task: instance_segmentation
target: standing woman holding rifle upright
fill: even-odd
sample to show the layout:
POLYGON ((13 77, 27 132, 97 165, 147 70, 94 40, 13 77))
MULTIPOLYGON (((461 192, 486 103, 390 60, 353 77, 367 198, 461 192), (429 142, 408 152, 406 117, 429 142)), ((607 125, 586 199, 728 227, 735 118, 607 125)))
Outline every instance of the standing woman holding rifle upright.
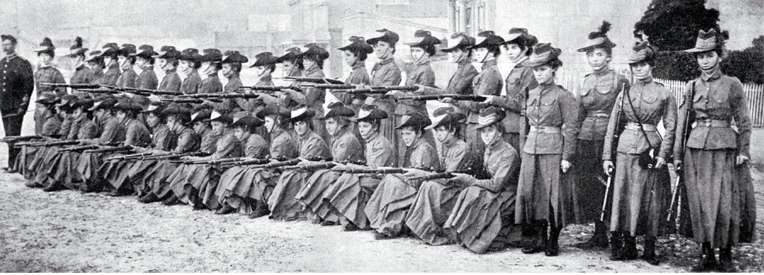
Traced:
MULTIPOLYGON (((366 40, 368 44, 374 47, 374 51, 377 57, 380 61, 373 66, 371 73, 371 86, 395 86, 400 84, 402 79, 401 71, 394 61, 395 45, 399 40, 399 34, 385 29, 376 30, 382 34, 366 40)), ((393 114, 395 103, 391 97, 382 95, 370 95, 366 103, 375 105, 382 111, 387 114, 393 114)), ((392 119, 383 119, 378 121, 380 122, 380 134, 393 143, 393 148, 399 148, 394 144, 395 138, 395 125, 392 119)), ((393 150, 393 160, 397 161, 397 150, 393 150)))
POLYGON ((635 80, 632 87, 623 91, 618 97, 609 121, 602 155, 603 161, 603 169, 605 173, 614 177, 613 196, 610 224, 612 250, 610 259, 617 261, 637 259, 636 235, 645 235, 643 259, 656 266, 659 262, 655 254, 655 244, 663 211, 666 206, 663 201, 671 194, 665 165, 673 146, 676 123, 676 102, 672 92, 660 84, 653 81, 652 72, 656 50, 646 42, 642 42, 633 48, 628 61, 635 80), (612 148, 620 118, 628 122, 618 140, 616 156, 612 156, 612 148), (656 125, 662 121, 665 132, 661 138, 656 125), (615 157, 615 175, 611 175, 613 167, 613 157, 615 157))
POLYGON ((674 147, 674 165, 683 169, 685 180, 694 240, 702 245, 702 261, 693 271, 702 271, 716 268, 722 271, 734 271, 731 248, 738 243, 740 235, 740 197, 738 193, 740 185, 736 177, 736 169, 747 162, 750 157, 749 151, 751 131, 751 125, 745 96, 741 82, 737 78, 725 75, 721 72, 720 63, 725 56, 724 37, 713 29, 708 31, 700 30, 695 47, 685 51, 694 54, 702 73, 700 77, 688 83, 679 114, 679 126, 676 133, 677 141, 674 147), (717 265, 714 248, 719 248, 719 264, 717 265), (730 127, 733 119, 737 127, 737 133, 730 127))

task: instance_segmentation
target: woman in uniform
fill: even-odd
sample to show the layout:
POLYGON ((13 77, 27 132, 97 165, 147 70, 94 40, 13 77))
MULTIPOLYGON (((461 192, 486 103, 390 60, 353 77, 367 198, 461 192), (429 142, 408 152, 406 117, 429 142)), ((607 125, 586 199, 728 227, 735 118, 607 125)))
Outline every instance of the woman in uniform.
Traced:
MULTIPOLYGON (((115 114, 117 119, 125 128, 125 138, 123 146, 148 147, 152 141, 150 132, 144 123, 136 119, 137 115, 142 111, 142 107, 128 98, 124 98, 119 100, 115 106, 116 112, 115 114)), ((98 173, 99 179, 103 179, 109 185, 106 185, 107 189, 111 191, 108 196, 119 196, 133 192, 132 187, 127 182, 127 172, 130 162, 124 161, 115 161, 103 162, 103 159, 109 155, 98 153, 98 173)), ((83 154, 91 154, 88 152, 83 152, 83 154)), ((93 153, 94 157, 90 159, 97 159, 93 153)))
POLYGON ((84 60, 90 70, 91 76, 89 84, 99 84, 102 79, 104 75, 103 69, 104 69, 103 59, 101 55, 102 52, 100 50, 90 51, 88 58, 84 60))
MULTIPOLYGON (((363 148, 353 132, 353 127, 350 120, 356 114, 353 110, 339 102, 328 105, 329 111, 324 117, 326 128, 331 136, 331 154, 334 162, 341 163, 357 163, 363 160, 363 148)), ((339 223, 339 217, 330 211, 322 201, 325 190, 329 188, 339 177, 341 173, 327 169, 322 169, 314 172, 303 187, 295 197, 298 202, 304 207, 307 218, 314 223, 319 223, 324 226, 334 225, 339 223)), ((303 161, 300 165, 304 164, 308 165, 312 161, 303 161)))
MULTIPOLYGON (((485 143, 484 166, 489 176, 487 179, 478 179, 468 174, 455 173, 453 178, 449 180, 452 184, 465 188, 457 197, 452 211, 445 222, 444 229, 451 238, 461 245, 476 253, 483 253, 493 251, 499 251, 506 248, 508 238, 512 228, 517 186, 511 180, 511 176, 517 169, 520 158, 516 151, 502 139, 502 122, 505 112, 499 108, 493 106, 480 110, 476 129, 479 133, 481 140, 485 143)), ((445 241, 444 236, 439 236, 441 240, 445 241)))
MULTIPOLYGON (((352 36, 349 38, 350 44, 337 49, 343 52, 344 57, 346 64, 352 69, 345 81, 346 84, 359 85, 369 85, 371 80, 368 72, 365 66, 365 62, 369 54, 373 53, 374 49, 371 45, 367 44, 363 37, 356 36, 352 36)), ((338 99, 347 106, 351 106, 355 96, 347 93, 342 93, 338 95, 338 99)))
POLYGON ((133 67, 136 61, 135 57, 130 55, 136 53, 136 47, 132 44, 122 44, 122 46, 119 50, 117 54, 117 59, 121 73, 118 78, 115 85, 116 87, 125 88, 136 88, 135 82, 137 75, 133 67))
MULTIPOLYGON (((165 105, 153 103, 141 112, 144 114, 151 133, 151 143, 149 147, 134 147, 134 151, 137 153, 145 152, 164 153, 175 149, 178 141, 178 137, 175 132, 170 129, 166 122, 165 105)), ((159 160, 138 160, 128 167, 127 177, 140 201, 151 199, 149 195, 151 186, 145 179, 147 172, 153 169, 159 160)))
POLYGON ((620 118, 624 118, 627 123, 618 141, 613 190, 612 213, 610 220, 610 230, 612 234, 612 260, 631 260, 637 258, 636 235, 645 235, 643 259, 656 266, 658 262, 655 253, 655 242, 663 211, 668 206, 661 202, 671 193, 669 177, 660 175, 669 173, 664 168, 673 148, 676 125, 676 103, 673 93, 652 79, 652 71, 656 50, 644 41, 633 48, 628 60, 635 81, 632 87, 619 95, 608 125, 603 154, 603 171, 608 175, 613 168, 612 143, 617 130, 620 118), (662 138, 658 132, 657 125, 661 121, 666 131, 662 138), (646 167, 642 156, 649 153, 650 161, 646 167), (655 155, 652 150, 659 152, 655 155))
POLYGON ((198 51, 198 49, 192 48, 187 48, 182 51, 179 59, 178 68, 181 73, 185 75, 180 87, 180 91, 184 94, 195 94, 197 93, 202 81, 198 71, 201 66, 201 61, 200 63, 201 56, 198 51))
MULTIPOLYGON (((380 29, 375 36, 366 40, 366 43, 374 47, 374 51, 377 57, 380 61, 374 65, 371 71, 371 86, 395 86, 400 85, 402 78, 401 71, 394 60, 395 48, 396 44, 399 40, 399 35, 392 31, 385 29, 380 29)), ((367 104, 373 104, 386 114, 394 114, 395 103, 394 99, 388 96, 373 95, 369 95, 366 101, 367 104)), ((396 137, 394 120, 391 119, 387 120, 380 120, 381 125, 379 131, 388 141, 394 142, 396 137)), ((394 162, 398 160, 397 150, 394 150, 393 155, 394 162)), ((397 144, 393 144, 393 148, 398 149, 397 144)))
POLYGON ((472 64, 472 52, 471 47, 475 45, 475 38, 469 36, 462 32, 451 34, 447 42, 449 48, 445 48, 440 51, 449 53, 450 61, 457 64, 457 69, 451 77, 445 90, 426 86, 421 86, 417 93, 430 94, 448 94, 473 95, 472 86, 473 78, 478 75, 478 72, 472 64))
MULTIPOLYGON (((93 78, 93 74, 87 66, 85 61, 86 57, 85 53, 89 50, 83 47, 83 41, 81 37, 76 37, 73 43, 70 47, 70 54, 66 56, 69 57, 71 63, 74 70, 70 79, 69 84, 90 84, 93 78)), ((72 88, 71 94, 77 95, 82 93, 72 88)))
MULTIPOLYGON (((371 228, 375 230, 375 239, 386 239, 398 237, 404 232, 404 222, 409 209, 414 202, 419 187, 400 174, 391 174, 384 176, 369 199, 364 211, 369 220, 371 228)), ((402 142, 406 147, 406 151, 402 153, 409 157, 401 166, 407 168, 421 170, 436 171, 440 170, 440 163, 437 157, 437 150, 428 143, 424 137, 425 127, 430 125, 431 121, 426 114, 413 113, 403 117, 397 129, 401 132, 402 142)))
MULTIPOLYGON (((366 230, 370 229, 368 220, 364 210, 370 197, 379 183, 379 179, 348 173, 340 176, 333 185, 324 192, 324 203, 333 213, 339 217, 344 231, 366 230)), ((390 167, 395 161, 393 152, 394 148, 387 138, 381 134, 381 120, 388 118, 387 113, 373 105, 365 105, 354 119, 358 124, 359 131, 365 142, 364 154, 366 159, 366 165, 362 166, 350 163, 337 165, 333 169, 339 170, 346 167, 355 168, 367 168, 390 167)))
MULTIPOLYGON (((144 44, 138 47, 137 52, 128 55, 136 59, 136 64, 141 70, 140 74, 136 78, 135 83, 135 87, 141 89, 157 89, 158 81, 155 71, 154 73, 154 66, 155 60, 153 56, 157 55, 152 46, 144 44)), ((128 97, 131 97, 134 101, 142 106, 147 106, 151 100, 144 96, 127 93, 128 97)))
MULTIPOLYGON (((242 64, 249 62, 248 58, 237 51, 226 51, 223 56, 221 70, 221 74, 228 80, 223 90, 224 93, 240 93, 239 88, 243 85, 240 77, 240 73, 242 69, 242 64)), ((241 110, 235 100, 236 99, 225 99, 224 102, 227 109, 240 111, 241 110)))
MULTIPOLYGON (((258 77, 258 81, 255 86, 271 87, 275 85, 272 80, 272 74, 276 68, 277 58, 270 52, 262 52, 255 56, 255 61, 249 68, 255 68, 258 77)), ((265 108, 266 105, 262 99, 258 97, 255 99, 251 99, 237 98, 236 101, 239 107, 240 108, 253 114, 256 114, 260 111, 265 108)), ((267 141, 270 141, 270 137, 267 130, 263 127, 257 127, 255 133, 263 138, 267 141)), ((248 90, 244 93, 252 93, 263 92, 261 91, 250 91, 248 90)))
MULTIPOLYGON (((113 97, 107 96, 92 105, 89 110, 94 113, 94 118, 97 122, 100 130, 100 137, 84 140, 80 139, 83 143, 94 144, 113 144, 125 141, 126 135, 126 125, 115 117, 117 100, 113 97)), ((75 176, 79 177, 78 181, 81 182, 79 189, 83 192, 100 192, 104 187, 103 179, 99 177, 98 169, 102 163, 102 154, 98 153, 84 153, 78 154, 72 151, 72 154, 77 154, 76 163, 72 163, 76 168, 75 176)), ((127 107, 134 108, 134 105, 123 104, 122 108, 127 107)))
MULTIPOLYGON (((305 185, 312 172, 298 169, 290 169, 282 172, 268 200, 268 204, 270 213, 270 219, 290 221, 307 218, 303 211, 303 207, 295 198, 297 194, 305 185)), ((291 116, 289 120, 297 136, 299 147, 299 158, 310 160, 321 159, 327 160, 330 156, 329 148, 324 141, 313 129, 312 123, 315 115, 314 111, 306 106, 302 105, 292 109, 291 116)))
MULTIPOLYGON (((203 94, 216 93, 220 93, 224 90, 217 73, 223 68, 221 62, 223 57, 222 53, 217 49, 213 48, 203 49, 203 54, 201 58, 201 69, 203 74, 207 76, 201 82, 198 92, 203 94)), ((221 103, 213 104, 217 108, 227 108, 221 103)))
MULTIPOLYGON (((284 92, 290 100, 294 101, 298 104, 304 105, 311 109, 315 115, 313 119, 314 131, 325 141, 329 140, 329 136, 324 127, 322 119, 324 113, 323 109, 326 93, 325 89, 321 89, 309 87, 301 87, 302 92, 298 92, 294 90, 284 90, 284 92)), ((315 78, 324 78, 323 67, 324 61, 329 58, 329 52, 315 43, 311 43, 303 46, 308 49, 301 53, 299 58, 303 65, 302 77, 315 78)), ((299 85, 300 81, 294 84, 299 85)))
POLYGON ((674 165, 683 169, 694 240, 702 245, 702 260, 694 271, 710 270, 716 268, 722 271, 734 271, 731 248, 740 241, 740 186, 745 182, 738 182, 735 174, 750 158, 751 123, 741 82, 736 78, 725 75, 721 72, 720 63, 725 56, 724 37, 713 29, 708 31, 700 31, 694 48, 685 51, 694 54, 702 73, 700 77, 687 84, 684 100, 679 111, 678 129, 676 133, 677 141, 674 147, 674 165), (719 264, 716 260, 714 248, 719 248, 719 264), (738 128, 736 133, 730 126, 732 119, 738 128), (695 117, 694 123, 684 121, 695 117), (684 136, 688 136, 684 145, 684 136))
POLYGON ((110 86, 115 86, 121 74, 120 69, 118 62, 118 58, 119 46, 115 43, 107 43, 102 47, 103 53, 102 51, 101 58, 103 59, 103 63, 106 70, 103 75, 98 84, 110 86))
POLYGON ((609 118, 614 108, 617 96, 629 88, 628 80, 611 69, 608 65, 612 59, 612 50, 615 46, 606 35, 610 27, 610 23, 604 21, 599 30, 589 34, 589 40, 586 46, 577 50, 586 53, 587 62, 593 71, 584 77, 578 98, 580 111, 578 120, 581 125, 581 129, 578 136, 574 170, 576 177, 573 189, 575 222, 581 224, 595 223, 594 235, 588 241, 578 244, 577 247, 587 249, 596 247, 607 248, 608 244, 607 230, 605 222, 599 219, 603 200, 607 199, 606 188, 600 180, 608 177, 599 167, 602 162, 604 140, 609 118))
POLYGON ((518 197, 515 218, 517 224, 522 224, 525 229, 532 230, 538 237, 522 250, 525 253, 535 253, 545 251, 546 256, 555 256, 559 254, 558 238, 561 230, 570 218, 568 214, 571 207, 571 197, 568 174, 571 167, 576 146, 576 137, 579 127, 577 120, 578 116, 578 106, 573 94, 554 83, 555 72, 563 65, 558 58, 562 50, 552 47, 548 42, 537 45, 524 65, 533 68, 538 87, 530 91, 526 104, 526 116, 531 127, 523 148, 521 168, 519 174, 518 197))
MULTIPOLYGON (((37 70, 34 74, 34 78, 36 83, 35 87, 37 91, 37 96, 42 98, 42 95, 56 95, 61 96, 67 93, 65 87, 59 87, 55 89, 51 86, 47 85, 39 85, 42 83, 51 83, 66 84, 63 74, 56 68, 51 65, 52 61, 55 56, 55 47, 50 39, 46 37, 40 44, 40 48, 35 50, 40 60, 40 62, 37 70)), ((45 122, 44 111, 49 109, 39 104, 35 109, 34 122, 35 120, 35 135, 41 135, 42 127, 45 122)))
MULTIPOLYGON (((57 135, 61 125, 61 117, 57 114, 55 105, 58 101, 57 95, 51 93, 49 94, 43 94, 35 101, 39 106, 43 106, 44 110, 40 119, 39 124, 41 124, 39 136, 46 138, 43 140, 54 140, 57 135)), ((28 181, 34 179, 36 162, 35 161, 37 153, 44 154, 45 150, 44 147, 23 146, 14 164, 14 169, 24 176, 28 181)))
POLYGON ((175 92, 180 91, 182 83, 181 79, 177 71, 177 68, 179 64, 179 59, 181 56, 181 52, 177 51, 174 46, 162 46, 159 53, 154 57, 160 69, 164 71, 165 75, 159 84, 158 90, 175 92))

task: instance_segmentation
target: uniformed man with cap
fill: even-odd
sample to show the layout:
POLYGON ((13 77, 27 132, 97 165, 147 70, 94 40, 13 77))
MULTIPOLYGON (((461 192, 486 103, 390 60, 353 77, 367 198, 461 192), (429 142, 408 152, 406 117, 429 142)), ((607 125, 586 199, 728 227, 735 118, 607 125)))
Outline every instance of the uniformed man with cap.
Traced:
POLYGON ((182 83, 181 79, 177 72, 177 68, 179 63, 179 59, 181 56, 181 52, 177 51, 174 46, 162 46, 159 53, 157 53, 154 57, 160 69, 164 71, 165 75, 159 84, 157 90, 168 91, 179 91, 182 83))
MULTIPOLYGON (((16 38, 10 35, 2 34, 0 38, 5 56, 0 62, 0 79, 2 87, 2 91, 0 91, 0 112, 1 113, 6 136, 16 136, 20 135, 23 122, 23 118, 28 106, 30 98, 34 89, 34 79, 32 66, 30 62, 16 54, 15 50, 17 43, 16 38)), ((8 168, 5 170, 12 170, 12 166, 19 151, 19 148, 14 148, 13 143, 8 143, 9 148, 8 155, 8 168)))
MULTIPOLYGON (((222 66, 221 71, 222 75, 228 79, 228 80, 223 90, 224 93, 240 93, 239 88, 243 85, 240 77, 240 73, 242 69, 242 64, 249 62, 248 58, 237 51, 233 51, 229 50, 224 53, 222 61, 221 60, 222 66)), ((241 110, 234 99, 227 99, 222 103, 227 109, 234 110, 241 110)))
MULTIPOLYGON (((392 31, 385 29, 379 29, 374 35, 370 35, 366 42, 370 45, 374 47, 374 51, 377 57, 380 61, 373 66, 371 73, 371 86, 395 86, 400 85, 402 79, 401 70, 394 61, 395 46, 399 39, 399 35, 392 31)), ((366 103, 376 105, 381 110, 388 114, 393 115, 395 106, 394 99, 386 96, 374 95, 370 95, 367 99, 366 103)), ((393 119, 381 121, 381 126, 380 133, 393 143, 396 139, 395 124, 393 119)), ((398 158, 398 153, 396 149, 393 156, 396 162, 398 158)), ((392 144, 394 145, 397 150, 397 144, 392 144)))
MULTIPOLYGON (((61 96, 67 93, 66 88, 62 87, 55 88, 45 85, 40 85, 40 83, 51 83, 66 84, 63 74, 56 68, 52 66, 51 62, 55 56, 55 47, 50 39, 45 37, 40 44, 40 48, 35 49, 40 60, 37 71, 34 72, 34 78, 36 83, 35 87, 37 90, 37 96, 40 97, 43 95, 56 95, 61 96)), ((40 136, 43 124, 45 123, 44 114, 47 109, 43 106, 38 104, 35 109, 35 114, 34 118, 35 124, 35 134, 40 136)))
MULTIPOLYGON (((369 54, 373 53, 374 49, 371 45, 367 44, 364 38, 359 36, 352 36, 349 38, 350 44, 337 49, 343 52, 346 63, 352 69, 345 81, 346 84, 361 85, 369 85, 371 80, 368 72, 365 66, 365 62, 369 54)), ((335 96, 337 96, 339 100, 347 106, 354 106, 353 102, 356 95, 345 93, 341 93, 335 96)), ((359 106, 363 104, 363 101, 354 104, 359 106)))
POLYGON ((199 53, 198 49, 192 48, 187 48, 182 51, 179 59, 178 68, 181 73, 185 75, 179 90, 185 94, 193 94, 197 93, 202 81, 202 80, 197 70, 201 67, 201 56, 199 53))
POLYGON ((100 79, 99 84, 111 86, 115 86, 121 74, 120 70, 120 66, 118 62, 118 56, 120 48, 116 43, 106 43, 102 48, 103 51, 101 55, 102 60, 104 65, 106 69, 102 78, 100 79))
MULTIPOLYGON (((89 50, 83 47, 83 39, 79 36, 75 38, 73 43, 70 47, 70 54, 66 56, 68 56, 74 70, 70 79, 69 84, 90 84, 93 78, 93 74, 91 70, 87 66, 85 62, 86 57, 85 53, 89 50)), ((76 90, 72 89, 72 94, 83 94, 76 90)))
POLYGON ((117 59, 121 73, 116 81, 115 86, 122 88, 136 88, 136 83, 137 75, 133 67, 136 61, 136 57, 130 55, 136 53, 136 47, 132 44, 122 44, 121 48, 117 51, 117 59))

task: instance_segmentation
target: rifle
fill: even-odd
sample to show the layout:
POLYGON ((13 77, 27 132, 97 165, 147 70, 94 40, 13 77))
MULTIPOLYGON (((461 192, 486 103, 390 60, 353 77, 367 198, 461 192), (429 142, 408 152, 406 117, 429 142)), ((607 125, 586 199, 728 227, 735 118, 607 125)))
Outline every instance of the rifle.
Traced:
POLYGON ((288 160, 271 163, 263 164, 251 166, 251 168, 261 168, 265 169, 276 168, 287 166, 295 165, 301 162, 301 160, 299 159, 292 159, 288 160))
POLYGON ((296 165, 283 167, 282 170, 302 170, 304 171, 311 170, 330 169, 336 166, 338 164, 331 162, 326 162, 324 163, 320 163, 304 165, 296 165))
POLYGON ((43 137, 34 135, 29 135, 31 136, 7 136, 1 139, 0 138, 0 142, 9 143, 25 142, 34 140, 43 139, 43 137))
POLYGON ((144 156, 152 155, 154 153, 150 152, 142 152, 144 153, 127 154, 129 155, 114 156, 104 159, 104 161, 124 160, 131 159, 140 158, 144 156))
POLYGON ((482 102, 488 99, 484 96, 474 95, 469 95, 447 94, 441 94, 439 95, 425 95, 403 96, 397 97, 398 100, 419 100, 423 101, 430 100, 439 100, 445 98, 450 98, 457 101, 465 101, 482 102))
MULTIPOLYGON (((686 152, 686 144, 689 137, 690 131, 690 127, 695 119, 694 114, 695 113, 691 111, 693 108, 695 89, 695 82, 693 81, 691 85, 691 88, 688 94, 684 100, 685 104, 688 104, 685 110, 683 125, 683 131, 681 135, 682 152, 686 152)), ((675 168, 675 172, 677 177, 675 186, 673 188, 671 200, 670 206, 669 204, 667 221, 670 221, 673 211, 674 203, 679 199, 677 198, 680 184, 683 184, 683 170, 681 166, 675 168)), ((677 203, 677 207, 680 208, 680 203, 677 203)))
POLYGON ((608 177, 606 185, 606 190, 601 211, 600 220, 604 222, 605 220, 607 201, 609 191, 611 186, 612 178, 614 172, 613 170, 615 169, 610 168, 608 171, 608 177))
POLYGON ((288 77, 284 77, 284 79, 305 82, 309 82, 323 84, 323 83, 330 84, 341 84, 339 85, 345 84, 343 81, 334 79, 326 78, 318 78, 306 77, 302 77, 286 76, 288 77))
POLYGON ((444 172, 440 173, 433 173, 421 176, 418 176, 410 177, 409 180, 414 181, 427 181, 439 179, 449 179, 454 177, 456 175, 452 174, 455 172, 444 172))
POLYGON ((117 90, 121 90, 132 93, 140 95, 148 96, 149 95, 183 95, 183 93, 181 92, 176 91, 156 90, 150 89, 128 88, 116 88, 117 90))
POLYGON ((54 89, 60 87, 70 88, 77 89, 96 89, 101 87, 101 85, 97 84, 76 84, 56 83, 40 83, 41 86, 49 86, 54 89))
POLYGON ((171 159, 178 158, 186 156, 197 156, 205 154, 206 153, 200 152, 190 152, 186 153, 173 153, 155 154, 143 156, 138 158, 134 158, 134 159, 139 160, 156 160, 171 159))
POLYGON ((118 94, 119 92, 118 90, 114 89, 101 89, 97 88, 93 89, 91 88, 85 88, 83 89, 79 89, 79 91, 84 92, 100 94, 118 94))
POLYGON ((60 152, 75 151, 79 152, 87 150, 96 149, 100 148, 96 145, 83 145, 81 146, 77 146, 65 148, 59 150, 60 152))
POLYGON ((197 94, 183 95, 180 97, 191 98, 225 98, 256 98, 260 96, 258 94, 254 94, 232 93, 204 93, 202 94, 197 94))
POLYGON ((21 142, 14 144, 14 148, 19 148, 24 146, 37 147, 51 147, 56 146, 75 145, 80 143, 80 141, 78 140, 65 140, 64 141, 60 141, 38 142, 21 142))
POLYGON ((352 174, 402 174, 406 171, 402 168, 389 167, 375 168, 377 169, 371 168, 356 168, 346 167, 342 169, 336 169, 335 171, 352 174))
MULTIPOLYGON (((301 89, 299 87, 285 86, 242 86, 237 89, 247 89, 261 91, 265 91, 272 92, 281 91, 289 89, 296 90, 300 91, 301 89)), ((269 94, 271 93, 267 93, 265 94, 269 94)))
POLYGON ((133 150, 131 146, 118 146, 116 147, 109 147, 97 149, 86 150, 86 152, 97 153, 109 153, 114 152, 129 151, 133 150))
POLYGON ((352 89, 342 90, 336 90, 335 92, 347 93, 354 94, 384 94, 390 91, 396 90, 403 91, 415 91, 420 88, 417 86, 371 86, 373 87, 365 88, 352 89))
POLYGON ((308 83, 304 83, 299 85, 309 87, 321 89, 336 89, 334 90, 341 89, 355 89, 356 87, 355 85, 343 84, 324 84, 308 83))
MULTIPOLYGON (((246 158, 240 157, 242 158, 225 158, 214 160, 187 160, 173 161, 177 163, 188 164, 207 164, 216 165, 230 163, 248 161, 254 160, 250 158, 246 158)), ((256 159, 258 161, 263 161, 262 163, 266 163, 267 161, 266 160, 262 160, 256 159)))
POLYGON ((162 102, 181 103, 201 104, 205 102, 205 100, 211 101, 214 102, 222 102, 221 100, 212 98, 203 99, 195 98, 175 98, 171 99, 161 99, 162 102))

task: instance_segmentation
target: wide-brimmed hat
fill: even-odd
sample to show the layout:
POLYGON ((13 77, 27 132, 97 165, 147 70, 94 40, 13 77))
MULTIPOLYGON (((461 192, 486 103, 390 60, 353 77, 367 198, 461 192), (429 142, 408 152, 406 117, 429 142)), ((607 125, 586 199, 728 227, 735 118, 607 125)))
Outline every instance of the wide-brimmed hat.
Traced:
POLYGON ((94 105, 94 101, 92 98, 86 97, 82 97, 84 98, 77 98, 73 100, 69 101, 68 106, 69 104, 69 108, 73 109, 81 107, 85 110, 89 110, 94 105))
POLYGON ((252 113, 244 111, 236 112, 236 113, 232 114, 232 122, 230 128, 242 127, 247 128, 253 128, 261 126, 265 123, 260 119, 252 115, 252 113))
POLYGON ((562 51, 558 48, 552 47, 550 43, 540 43, 533 48, 533 54, 521 65, 528 67, 533 67, 545 64, 548 62, 558 58, 562 51))
POLYGON ((103 53, 102 51, 101 56, 105 56, 117 54, 118 53, 120 49, 117 43, 110 42, 103 45, 102 47, 103 53))
POLYGON ((447 40, 447 44, 448 48, 443 49, 440 51, 447 52, 451 52, 458 48, 464 50, 469 48, 475 45, 476 39, 470 36, 463 32, 459 32, 451 35, 447 40))
POLYGON ((68 56, 73 57, 80 54, 84 54, 88 49, 83 47, 83 39, 79 36, 74 39, 73 43, 70 47, 70 52, 68 56))
POLYGON ((705 52, 719 49, 723 48, 724 44, 724 37, 717 33, 716 29, 711 29, 707 31, 699 30, 698 36, 694 48, 686 50, 684 52, 692 53, 705 52))
POLYGON ((492 46, 500 46, 505 42, 503 38, 497 35, 491 30, 488 30, 479 32, 476 38, 475 46, 470 47, 471 49, 478 48, 484 48, 492 46))
POLYGON ((499 108, 495 106, 489 106, 491 107, 484 108, 480 110, 478 118, 478 123, 476 127, 477 129, 481 129, 502 121, 505 116, 505 112, 499 108))
POLYGON ((290 110, 290 116, 289 121, 291 122, 302 121, 300 120, 308 121, 314 117, 315 115, 315 111, 308 108, 304 105, 300 105, 295 107, 290 110))
POLYGON ((74 101, 78 99, 78 97, 74 95, 72 95, 66 94, 68 95, 63 95, 59 100, 59 102, 55 105, 58 107, 64 107, 70 104, 70 102, 74 101))
POLYGON ((44 95, 40 95, 35 102, 40 104, 47 105, 52 105, 58 102, 59 98, 56 95, 52 94, 42 94, 44 95))
POLYGON ((330 104, 329 104, 327 109, 328 109, 323 118, 324 119, 335 117, 344 117, 349 118, 355 116, 355 112, 354 110, 350 108, 345 106, 342 102, 334 102, 330 104))
POLYGON ((652 60, 655 56, 657 49, 650 45, 648 41, 642 42, 637 42, 633 48, 632 48, 628 58, 628 64, 632 64, 641 62, 647 60, 652 60))
POLYGON ((413 47, 418 47, 423 48, 429 46, 433 46, 441 43, 440 39, 433 37, 430 31, 422 30, 417 30, 415 33, 413 38, 408 38, 410 39, 404 43, 407 45, 413 47))
POLYGON ((151 58, 157 54, 151 45, 144 44, 144 45, 139 46, 136 53, 130 54, 130 56, 138 56, 146 58, 151 58))
POLYGON ((278 58, 272 55, 274 54, 270 52, 261 52, 263 53, 258 53, 255 57, 255 61, 250 67, 264 66, 268 65, 272 65, 278 63, 278 58))
POLYGON ((159 114, 163 112, 165 105, 163 102, 158 101, 154 101, 147 105, 145 109, 144 109, 139 112, 146 113, 152 113, 159 114))
POLYGON ((191 111, 190 122, 207 121, 205 120, 209 119, 212 112, 212 110, 208 108, 198 108, 191 111))
POLYGON ((531 49, 537 42, 538 44, 538 39, 534 36, 530 34, 526 28, 518 28, 514 27, 509 30, 508 35, 505 40, 504 44, 515 43, 524 45, 526 49, 531 49))
POLYGON ((210 114, 209 118, 210 119, 204 120, 209 122, 216 121, 222 122, 230 124, 232 121, 232 117, 228 114, 228 110, 226 109, 214 109, 210 114))
POLYGON ((41 43, 38 45, 41 46, 33 51, 40 53, 41 52, 50 52, 55 50, 56 49, 52 42, 50 38, 46 37, 45 37, 41 43))
POLYGON ((401 129, 405 127, 419 127, 423 128, 431 124, 432 122, 427 116, 419 113, 414 113, 410 114, 404 115, 401 118, 401 123, 395 129, 401 129))
POLYGON ((467 116, 462 113, 458 112, 452 107, 442 107, 437 109, 433 112, 433 116, 432 123, 428 126, 424 128, 427 130, 434 129, 440 126, 456 124, 457 123, 463 123, 467 116))
POLYGON ((609 48, 613 48, 617 45, 610 41, 606 34, 610 29, 611 24, 604 20, 602 24, 598 30, 589 34, 587 44, 585 47, 578 49, 578 52, 586 52, 594 48, 601 47, 609 48))
POLYGON ((103 53, 99 50, 95 50, 90 52, 88 57, 85 60, 85 62, 100 62, 100 61, 102 58, 101 53, 103 53))
POLYGON ((309 43, 303 46, 301 57, 310 57, 313 59, 325 60, 329 58, 330 55, 328 51, 316 43, 309 43))
POLYGON ((394 44, 398 42, 399 40, 399 35, 396 33, 387 29, 383 28, 375 31, 377 32, 373 34, 368 36, 369 38, 365 41, 370 45, 375 45, 378 41, 382 41, 386 42, 390 44, 394 44))
POLYGON ((283 118, 290 118, 291 114, 291 111, 285 108, 281 108, 277 106, 274 105, 270 105, 257 112, 256 116, 261 119, 263 119, 267 116, 279 116, 283 118))
POLYGON ((100 109, 110 109, 114 108, 117 103, 117 99, 113 97, 106 97, 94 103, 92 107, 88 108, 89 111, 94 111, 100 109))
POLYGON ((296 58, 300 57, 302 53, 302 50, 298 47, 291 47, 285 50, 285 54, 277 58, 277 63, 281 63, 287 60, 293 60, 296 58))
POLYGON ((131 55, 132 54, 136 53, 137 50, 135 45, 131 44, 122 44, 117 53, 118 53, 118 55, 124 56, 126 57, 131 55))
POLYGON ((173 46, 163 46, 159 49, 161 50, 153 56, 154 58, 173 59, 179 59, 181 56, 181 52, 180 52, 173 46))
POLYGON ((366 42, 363 36, 352 36, 348 39, 351 43, 343 47, 337 49, 342 51, 347 50, 348 50, 352 52, 363 52, 367 54, 373 53, 374 51, 373 47, 367 43, 366 42))
POLYGON ((200 60, 202 56, 199 54, 199 50, 195 48, 187 48, 182 51, 179 57, 180 60, 183 60, 195 62, 200 60))
POLYGON ((205 62, 221 62, 223 56, 220 50, 213 48, 206 48, 208 49, 203 49, 202 54, 200 61, 205 62))
POLYGON ((376 105, 364 105, 360 108, 356 117, 351 119, 358 122, 362 121, 368 121, 388 118, 388 114, 384 111, 379 109, 376 105))
POLYGON ((228 50, 223 54, 222 63, 237 63, 241 64, 249 62, 248 58, 237 51, 233 50, 228 50))
POLYGON ((162 110, 162 114, 165 115, 173 115, 190 116, 190 110, 181 106, 181 105, 176 103, 172 103, 162 110))
POLYGON ((139 112, 143 110, 142 106, 131 99, 127 98, 120 98, 114 107, 116 110, 129 111, 134 111, 139 112))

